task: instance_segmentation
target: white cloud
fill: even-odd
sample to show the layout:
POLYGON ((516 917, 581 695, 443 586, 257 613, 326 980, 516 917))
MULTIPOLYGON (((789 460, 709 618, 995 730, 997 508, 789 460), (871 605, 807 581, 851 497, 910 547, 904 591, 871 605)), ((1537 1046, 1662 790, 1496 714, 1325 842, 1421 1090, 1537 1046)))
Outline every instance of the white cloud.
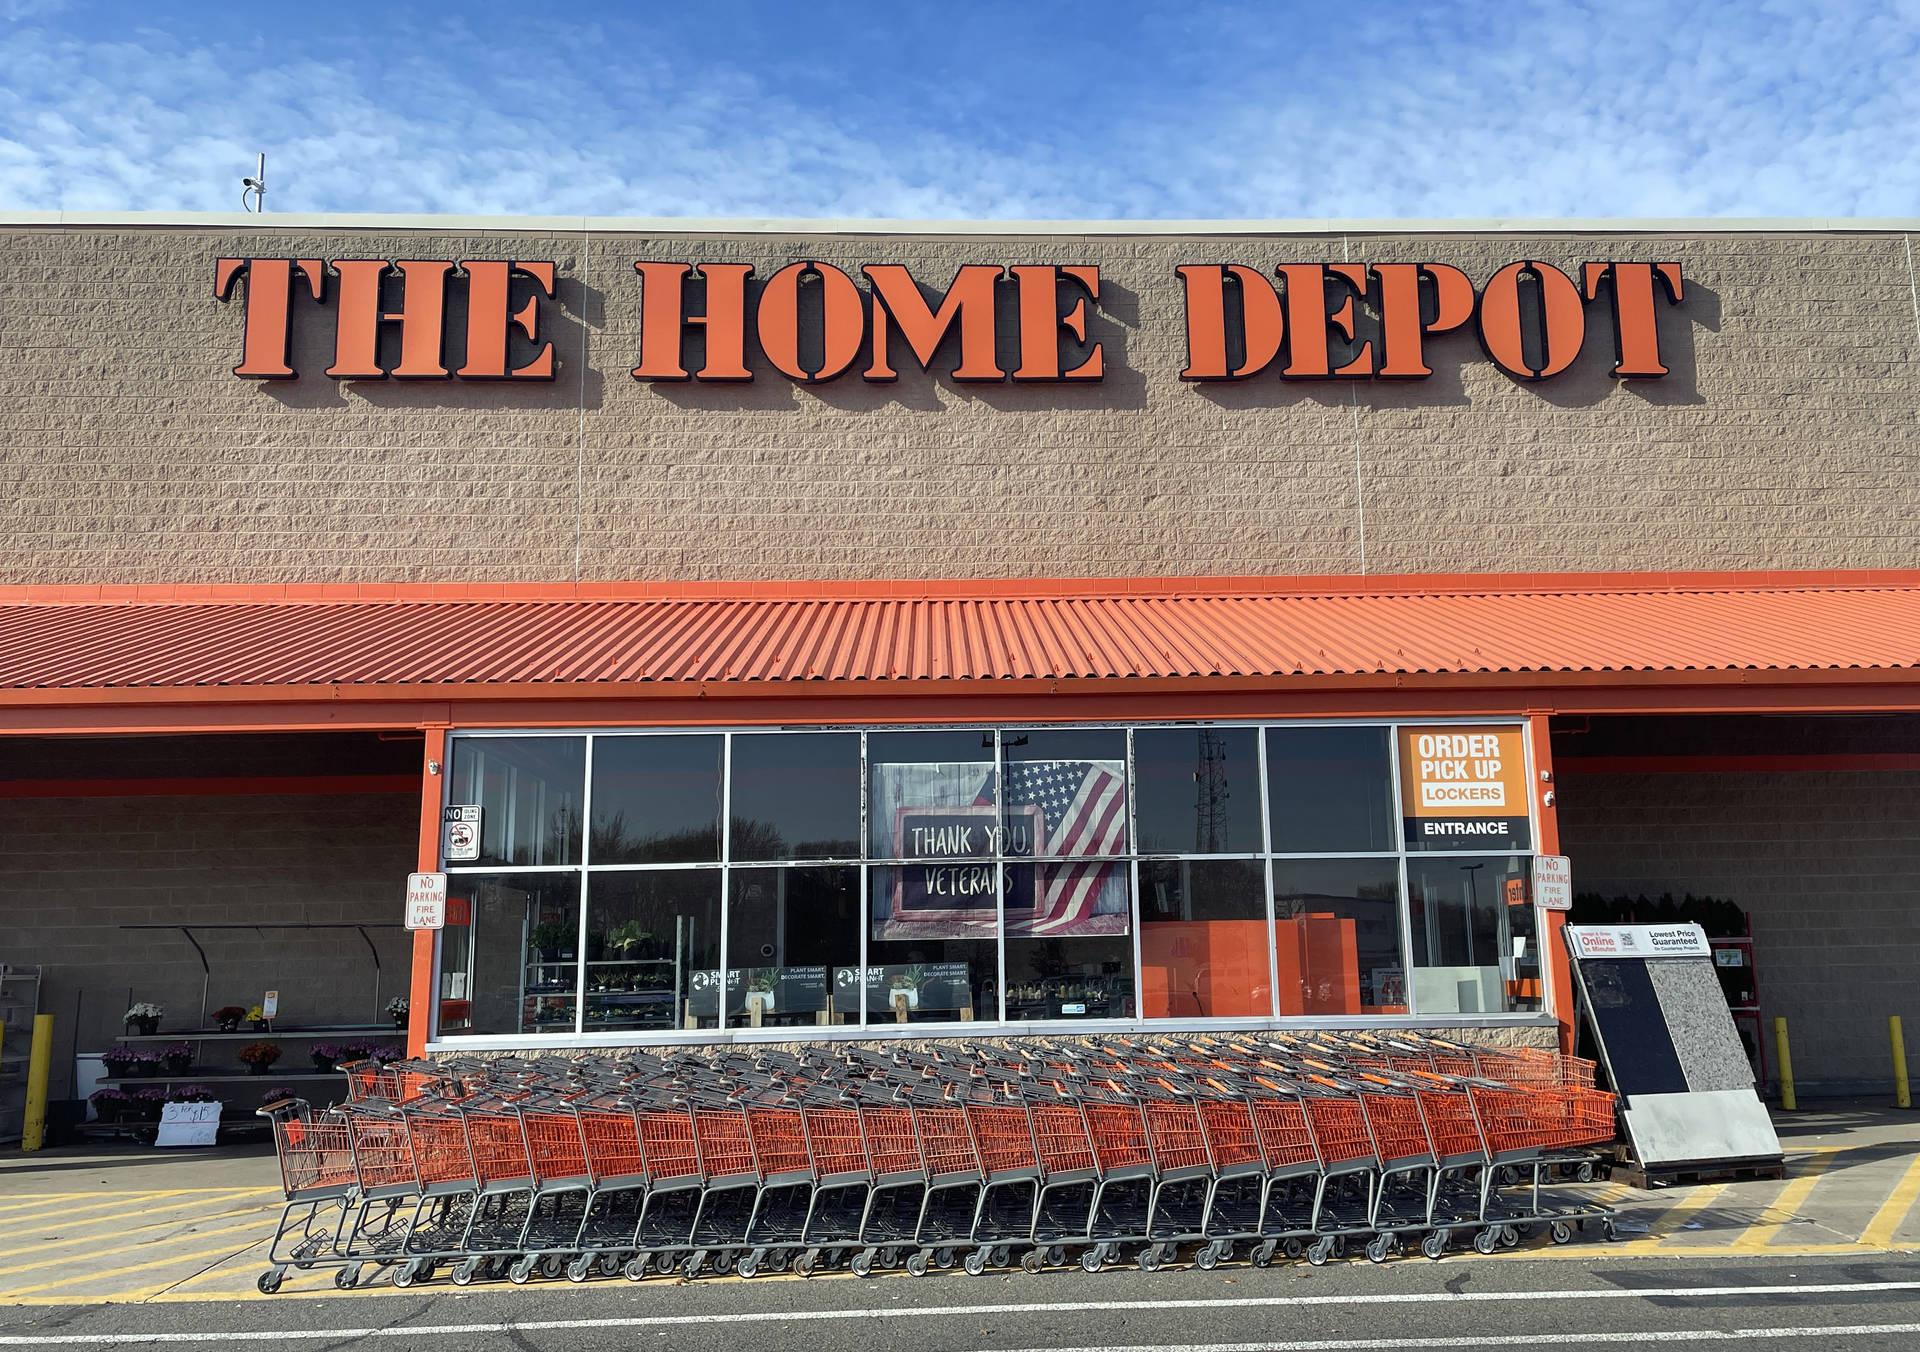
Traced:
POLYGON ((1276 24, 1270 7, 1196 9, 1125 30, 1133 46, 1045 66, 1046 33, 1024 38, 1006 70, 982 61, 975 84, 916 84, 913 71, 789 69, 690 57, 666 44, 636 52, 591 26, 571 31, 565 52, 497 42, 479 20, 309 42, 294 56, 261 37, 213 45, 146 28, 97 38, 41 0, 0 0, 8 17, 34 19, 0 35, 0 203, 17 207, 233 209, 256 150, 268 152, 271 210, 920 217, 1913 214, 1920 199, 1920 87, 1909 77, 1920 51, 1914 6, 1568 3, 1531 7, 1392 6, 1276 24))

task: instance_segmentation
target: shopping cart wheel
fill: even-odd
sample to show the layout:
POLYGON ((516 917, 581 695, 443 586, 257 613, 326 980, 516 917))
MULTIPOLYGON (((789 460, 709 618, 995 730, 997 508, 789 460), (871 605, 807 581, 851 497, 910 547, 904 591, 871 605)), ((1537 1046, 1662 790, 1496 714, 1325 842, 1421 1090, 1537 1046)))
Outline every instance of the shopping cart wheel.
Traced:
POLYGON ((1594 1165, 1590 1162, 1583 1162, 1577 1166, 1574 1172, 1574 1177, 1577 1182, 1584 1183, 1592 1182, 1595 1176, 1594 1165))
POLYGON ((1137 1267, 1144 1272, 1153 1272, 1159 1270, 1163 1262, 1161 1246, 1157 1244, 1150 1244, 1142 1249, 1137 1259, 1137 1267))
POLYGON ((1573 1227, 1564 1221, 1554 1221, 1550 1227, 1550 1239, 1556 1245, 1564 1245, 1570 1243, 1573 1237, 1573 1227))
POLYGON ((1421 1251, 1428 1259, 1438 1261, 1444 1256, 1450 1238, 1447 1232, 1436 1230, 1425 1236, 1421 1242, 1421 1251))
POLYGON ((1046 1263, 1050 1266, 1062 1266, 1066 1263, 1067 1257, 1066 1247, 1056 1244, 1048 1247, 1044 1255, 1046 1263))
POLYGON ((730 1251, 722 1251, 713 1255, 711 1262, 712 1270, 718 1275, 724 1276, 730 1274, 736 1266, 736 1255, 730 1251))
POLYGON ((1520 1173, 1518 1169, 1510 1165, 1501 1167, 1498 1172, 1499 1183, 1504 1186, 1513 1186, 1518 1184, 1520 1180, 1520 1173))
POLYGON ((1296 1260, 1302 1257, 1306 1247, 1300 1238, 1289 1238, 1284 1243, 1282 1251, 1287 1259, 1296 1260))
POLYGON ((790 1268, 796 1256, 795 1251, 784 1249, 772 1252, 769 1256, 767 1262, 770 1270, 776 1273, 784 1273, 790 1268))
POLYGON ((1100 1270, 1104 1262, 1104 1255, 1103 1246, 1097 1244, 1089 1246, 1083 1250, 1080 1256, 1080 1265, 1085 1272, 1094 1273, 1100 1270))
POLYGON ((1020 1259, 1020 1265, 1026 1272, 1037 1275, 1043 1271, 1046 1265, 1044 1253, 1038 1248, 1024 1252, 1020 1259))
POLYGON ((911 1276, 920 1277, 925 1276, 929 1269, 929 1254, 923 1250, 910 1255, 905 1261, 905 1269, 911 1276))
POLYGON ((872 1251, 868 1250, 854 1256, 851 1262, 851 1271, 858 1277, 864 1278, 870 1276, 874 1267, 875 1256, 872 1251))
POLYGON ((557 1280, 562 1276, 568 1264, 568 1260, 564 1254, 550 1254, 541 1259, 539 1265, 539 1270, 542 1276, 550 1280, 557 1280))
POLYGON ((1513 1248, 1518 1246, 1521 1237, 1518 1229, 1512 1225, 1505 1225, 1500 1228, 1499 1240, 1504 1247, 1513 1248))
POLYGON ((1392 1246, 1389 1236, 1381 1235, 1368 1242, 1365 1249, 1366 1256, 1370 1262, 1377 1264, 1384 1263, 1390 1255, 1392 1246))
POLYGON ((642 1281, 648 1273, 651 1263, 650 1255, 642 1253, 627 1261, 622 1270, 624 1277, 628 1280, 634 1282, 642 1281))
POLYGON ((760 1270, 760 1260, 752 1252, 741 1257, 736 1268, 737 1274, 744 1279, 753 1279, 760 1270))
POLYGON ((360 1267, 357 1263, 337 1270, 334 1279, 334 1284, 338 1289, 347 1290, 352 1289, 357 1283, 360 1273, 360 1267))
POLYGON ((256 1284, 257 1290, 262 1294, 272 1295, 279 1290, 284 1278, 284 1268, 276 1267, 261 1273, 257 1279, 256 1284))
POLYGON ((684 1278, 690 1279, 696 1276, 708 1265, 708 1252, 703 1249, 689 1253, 681 1264, 681 1273, 684 1278))
POLYGON ((1494 1226, 1482 1230, 1475 1235, 1473 1241, 1473 1247, 1475 1251, 1483 1255, 1491 1255, 1499 1245, 1500 1239, 1499 1235, 1500 1227, 1494 1226))
POLYGON ((1249 1262, 1256 1268, 1266 1268, 1271 1266, 1278 1247, 1277 1241, 1270 1239, 1257 1244, 1249 1255, 1249 1262))
POLYGON ((808 1249, 795 1258, 793 1264, 793 1271, 803 1277, 810 1277, 814 1273, 816 1264, 820 1256, 819 1249, 808 1249))
POLYGON ((1604 1241, 1612 1242, 1618 1239, 1618 1232, 1614 1222, 1610 1217, 1602 1220, 1601 1230, 1604 1241))
POLYGON ((1325 1265, 1333 1253, 1333 1240, 1329 1238, 1323 1238, 1316 1241, 1306 1249, 1305 1256, 1310 1264, 1317 1267, 1325 1265))
POLYGON ((942 1270, 950 1270, 955 1267, 958 1261, 958 1255, 953 1247, 940 1247, 933 1252, 933 1265, 942 1270))
POLYGON ((528 1257, 515 1262, 509 1269, 507 1275, 510 1282, 516 1285, 524 1285, 529 1281, 532 1275, 535 1260, 528 1257))
POLYGON ((595 1263, 591 1255, 584 1255, 567 1264, 565 1275, 572 1284, 584 1284, 592 1274, 595 1263))
POLYGON ((1195 1266, 1201 1270, 1213 1270, 1220 1261, 1221 1255, 1216 1243, 1211 1242, 1200 1246, 1194 1256, 1195 1266))
POLYGON ((412 1259, 395 1266, 392 1276, 392 1283, 395 1287, 403 1289, 410 1287, 414 1284, 418 1271, 418 1263, 412 1259))
POLYGON ((457 1286, 464 1287, 472 1283, 477 1272, 480 1260, 473 1256, 460 1261, 450 1271, 450 1280, 457 1286))
POLYGON ((623 1255, 618 1251, 602 1253, 598 1259, 598 1267, 602 1276, 613 1277, 619 1275, 623 1266, 623 1255))
POLYGON ((978 1277, 984 1273, 987 1263, 987 1253, 983 1250, 967 1253, 962 1261, 963 1271, 969 1276, 978 1277))

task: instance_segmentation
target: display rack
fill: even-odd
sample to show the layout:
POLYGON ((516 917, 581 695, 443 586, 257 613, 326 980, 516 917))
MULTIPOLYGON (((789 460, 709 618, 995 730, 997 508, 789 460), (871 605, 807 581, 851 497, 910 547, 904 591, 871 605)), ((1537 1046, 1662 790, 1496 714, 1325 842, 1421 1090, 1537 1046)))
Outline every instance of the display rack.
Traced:
POLYGON ((38 1012, 42 969, 37 966, 17 966, 0 963, 0 1145, 19 1143, 23 1132, 26 1091, 34 1018, 38 1012))

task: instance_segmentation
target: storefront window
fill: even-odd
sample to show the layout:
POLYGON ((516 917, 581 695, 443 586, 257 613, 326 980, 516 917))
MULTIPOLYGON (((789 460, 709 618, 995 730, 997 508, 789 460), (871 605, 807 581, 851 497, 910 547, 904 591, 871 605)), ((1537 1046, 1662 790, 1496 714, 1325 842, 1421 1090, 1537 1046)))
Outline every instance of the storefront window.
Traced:
POLYGON ((1269 729, 1266 734, 1272 849, 1277 853, 1321 853, 1395 850, 1391 754, 1388 730, 1381 727, 1333 726, 1269 729))
POLYGON ((483 1035, 573 1033, 578 1002, 580 874, 572 871, 496 875, 454 875, 449 878, 449 920, 464 916, 468 924, 442 931, 441 1022, 465 1023, 462 1031, 483 1035))
POLYGON ((870 857, 876 859, 988 859, 996 854, 998 777, 993 732, 976 731, 873 734, 868 738, 870 857))
POLYGON ((599 736, 594 743, 592 857, 593 864, 717 862, 720 858, 721 795, 723 738, 717 735, 657 736, 599 736))
POLYGON ((1256 730, 1251 728, 1142 728, 1133 733, 1133 751, 1135 799, 1140 852, 1144 854, 1252 854, 1263 850, 1256 730))
POLYGON ((1415 1005, 1421 1014, 1519 1012, 1541 1008, 1540 960, 1528 883, 1530 868, 1527 856, 1514 855, 1410 860, 1408 878, 1414 963, 1413 974, 1415 1005))
POLYGON ((1143 862, 1140 866, 1141 1013, 1150 1019, 1271 1015, 1272 1005, 1264 863, 1256 860, 1183 860, 1143 862))
POLYGON ((594 872, 587 891, 588 977, 584 1030, 589 1033, 633 1029, 671 1030, 718 1027, 719 1018, 720 898, 722 872, 714 868, 594 872))
POLYGON ((736 735, 732 741, 730 859, 739 861, 860 858, 860 737, 854 733, 736 735))
POLYGON ((582 737, 489 737, 456 739, 450 755, 449 804, 481 808, 480 852, 475 866, 537 866, 580 863, 585 741, 582 737))
POLYGON ((797 1027, 860 1022, 860 880, 858 867, 734 869, 729 878, 726 1022, 729 1027, 797 1027))
POLYGON ((994 863, 942 862, 870 868, 871 918, 865 1000, 868 1023, 963 1022, 998 1020, 1000 989, 994 863))
POLYGON ((1275 945, 1280 1014, 1287 1015, 1406 1014, 1406 966, 1402 951, 1397 859, 1276 860, 1274 861, 1275 945))

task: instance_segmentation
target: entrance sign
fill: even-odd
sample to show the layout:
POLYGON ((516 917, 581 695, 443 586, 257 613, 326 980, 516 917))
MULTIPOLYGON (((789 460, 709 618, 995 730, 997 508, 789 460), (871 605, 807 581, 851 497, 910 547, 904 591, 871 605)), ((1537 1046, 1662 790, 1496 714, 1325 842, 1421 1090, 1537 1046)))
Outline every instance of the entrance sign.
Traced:
POLYGON ((415 873, 409 875, 406 896, 406 929, 411 930, 438 930, 444 928, 447 920, 447 876, 443 873, 415 873))
POLYGON ((1572 885, 1570 861, 1566 856, 1536 855, 1533 862, 1532 887, 1535 902, 1541 909, 1553 911, 1569 911, 1572 905, 1572 885))
POLYGON ((477 861, 480 856, 482 809, 478 804, 443 807, 443 827, 442 854, 445 861, 451 863, 477 861))
POLYGON ((1399 736, 1401 790, 1406 846, 1409 851, 1518 851, 1531 846, 1530 806, 1522 728, 1511 725, 1402 726, 1399 736))

